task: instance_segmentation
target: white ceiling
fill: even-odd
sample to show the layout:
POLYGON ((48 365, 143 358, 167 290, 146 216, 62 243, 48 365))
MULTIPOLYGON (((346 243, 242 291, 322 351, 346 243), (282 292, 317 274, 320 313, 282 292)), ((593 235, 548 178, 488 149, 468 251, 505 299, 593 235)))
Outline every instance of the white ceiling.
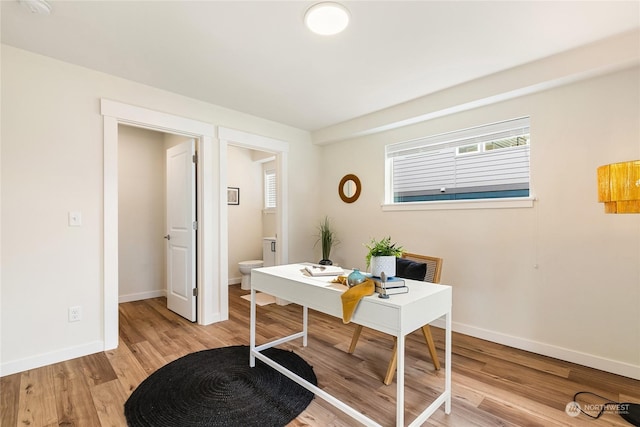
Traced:
POLYGON ((53 11, 49 16, 31 14, 14 0, 3 0, 1 6, 1 35, 3 43, 243 112, 307 130, 317 130, 484 76, 640 27, 640 1, 536 1, 520 2, 498 1, 350 1, 341 2, 351 11, 352 23, 343 34, 325 37, 312 34, 302 25, 305 9, 318 1, 52 1, 53 11))

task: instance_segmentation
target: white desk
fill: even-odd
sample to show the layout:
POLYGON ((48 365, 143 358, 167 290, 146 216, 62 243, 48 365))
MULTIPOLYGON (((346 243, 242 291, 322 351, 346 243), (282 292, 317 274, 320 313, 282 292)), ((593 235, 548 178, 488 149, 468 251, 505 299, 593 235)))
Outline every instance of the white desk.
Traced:
MULTIPOLYGON (((261 353, 264 350, 298 338, 303 338, 303 346, 307 346, 308 307, 335 317, 342 321, 342 305, 340 295, 347 289, 343 286, 329 283, 332 277, 307 277, 300 271, 305 267, 301 264, 292 264, 257 269, 252 270, 250 345, 250 366, 255 366, 255 358, 259 359, 317 395, 360 422, 368 426, 379 426, 381 425, 323 390, 300 377, 261 353), (256 311, 255 295, 258 290, 303 306, 302 331, 258 346, 255 345, 256 311)), ((445 315, 445 384, 443 393, 424 410, 409 426, 419 426, 444 403, 446 415, 451 412, 451 319, 452 291, 450 286, 407 280, 410 291, 405 294, 394 295, 387 299, 378 298, 376 294, 362 299, 351 319, 353 323, 359 324, 397 337, 398 343, 396 426, 404 426, 404 383, 405 361, 405 335, 445 315)))

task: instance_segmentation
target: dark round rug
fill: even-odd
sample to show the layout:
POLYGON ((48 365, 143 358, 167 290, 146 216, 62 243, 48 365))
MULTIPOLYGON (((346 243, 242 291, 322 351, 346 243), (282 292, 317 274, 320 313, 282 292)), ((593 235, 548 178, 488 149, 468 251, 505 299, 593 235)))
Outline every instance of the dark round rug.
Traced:
MULTIPOLYGON (((172 427, 259 426, 266 427, 285 426, 303 411, 313 399, 314 394, 257 359, 255 368, 249 367, 249 346, 233 346, 196 352, 176 360, 159 369, 142 382, 126 401, 124 409, 128 427, 172 427)), ((262 353, 317 386, 317 379, 311 366, 295 353, 271 347, 262 353)))

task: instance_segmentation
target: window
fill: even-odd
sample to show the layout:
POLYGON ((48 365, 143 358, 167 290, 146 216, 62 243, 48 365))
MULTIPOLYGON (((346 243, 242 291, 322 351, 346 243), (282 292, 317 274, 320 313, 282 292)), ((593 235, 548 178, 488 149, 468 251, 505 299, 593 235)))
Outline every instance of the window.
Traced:
POLYGON ((388 186, 387 202, 398 204, 413 202, 452 200, 515 198, 528 198, 530 194, 530 148, 529 117, 516 119, 385 146, 388 186))
POLYGON ((264 205, 265 209, 271 209, 276 208, 276 175, 275 170, 266 170, 264 174, 264 205))

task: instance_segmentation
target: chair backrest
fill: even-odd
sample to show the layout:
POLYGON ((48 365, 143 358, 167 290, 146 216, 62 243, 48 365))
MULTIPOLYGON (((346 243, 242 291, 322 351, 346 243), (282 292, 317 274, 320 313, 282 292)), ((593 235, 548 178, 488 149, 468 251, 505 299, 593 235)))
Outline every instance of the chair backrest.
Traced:
POLYGON ((424 263, 427 265, 425 279, 424 277, 423 281, 434 283, 440 283, 443 262, 442 258, 428 256, 405 252, 402 255, 402 257, 415 262, 424 263))

